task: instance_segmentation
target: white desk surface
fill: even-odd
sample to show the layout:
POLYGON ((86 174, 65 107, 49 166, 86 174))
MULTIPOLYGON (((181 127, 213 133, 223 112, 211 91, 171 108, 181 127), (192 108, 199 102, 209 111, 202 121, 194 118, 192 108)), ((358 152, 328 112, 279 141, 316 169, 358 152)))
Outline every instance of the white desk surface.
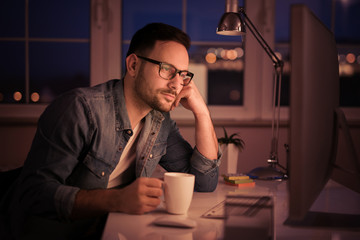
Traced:
MULTIPOLYGON (((152 222, 157 218, 168 214, 161 204, 155 211, 142 215, 132 215, 120 213, 110 213, 107 220, 103 233, 102 240, 135 240, 142 239, 146 240, 157 239, 170 239, 174 240, 179 239, 223 239, 224 220, 218 219, 211 219, 201 217, 205 212, 225 199, 227 195, 231 194, 254 195, 273 195, 275 204, 274 211, 275 239, 282 240, 288 239, 297 240, 309 239, 350 240, 360 239, 360 231, 351 231, 315 228, 302 228, 283 225, 288 213, 287 188, 287 181, 280 182, 264 181, 256 181, 256 187, 238 188, 224 184, 223 180, 220 180, 217 189, 211 193, 204 193, 194 192, 193 199, 188 213, 188 217, 197 221, 197 227, 192 229, 173 228, 156 226, 152 222)), ((330 210, 335 212, 344 213, 360 214, 360 194, 351 191, 330 180, 326 187, 315 202, 311 210, 322 211, 330 210)))

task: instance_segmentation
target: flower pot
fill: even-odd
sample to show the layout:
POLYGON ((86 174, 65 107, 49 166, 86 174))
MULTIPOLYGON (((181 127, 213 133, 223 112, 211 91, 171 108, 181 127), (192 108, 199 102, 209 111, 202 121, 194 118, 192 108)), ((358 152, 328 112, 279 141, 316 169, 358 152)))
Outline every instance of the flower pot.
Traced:
POLYGON ((222 144, 221 147, 223 155, 222 154, 221 162, 219 170, 219 174, 221 175, 229 173, 237 173, 237 166, 239 153, 239 149, 236 145, 229 143, 231 144, 222 144))

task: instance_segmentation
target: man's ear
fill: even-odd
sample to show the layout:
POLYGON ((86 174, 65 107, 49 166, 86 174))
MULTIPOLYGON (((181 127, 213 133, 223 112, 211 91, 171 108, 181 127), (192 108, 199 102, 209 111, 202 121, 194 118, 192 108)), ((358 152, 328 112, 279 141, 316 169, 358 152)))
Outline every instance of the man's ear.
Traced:
POLYGON ((134 77, 136 75, 137 65, 139 61, 136 55, 134 54, 130 54, 126 59, 126 64, 127 72, 130 76, 134 77))

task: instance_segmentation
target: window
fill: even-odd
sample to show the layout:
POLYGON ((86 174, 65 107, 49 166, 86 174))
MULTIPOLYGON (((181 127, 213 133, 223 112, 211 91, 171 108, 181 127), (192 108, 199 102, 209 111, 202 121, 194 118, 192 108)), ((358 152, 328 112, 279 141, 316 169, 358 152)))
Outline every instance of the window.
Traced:
POLYGON ((90 68, 90 2, 86 0, 76 1, 66 0, 62 1, 32 0, 14 0, 12 1, 1 1, 0 6, 0 71, 1 75, 0 88, 0 103, 49 103, 58 95, 72 88, 85 86, 89 86, 90 68))

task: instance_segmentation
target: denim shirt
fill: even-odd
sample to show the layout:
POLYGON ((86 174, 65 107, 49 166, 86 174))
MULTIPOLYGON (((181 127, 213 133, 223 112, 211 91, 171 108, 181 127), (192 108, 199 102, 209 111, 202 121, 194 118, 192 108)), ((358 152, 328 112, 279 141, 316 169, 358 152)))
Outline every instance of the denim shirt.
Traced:
MULTIPOLYGON (((39 119, 37 131, 27 158, 13 194, 11 210, 15 214, 12 219, 18 223, 20 219, 15 216, 35 215, 53 219, 69 220, 76 194, 81 189, 106 189, 109 180, 109 176, 117 165, 125 145, 133 132, 126 110, 122 80, 112 80, 94 87, 75 89, 59 97, 51 104, 47 108, 39 119)), ((168 171, 187 172, 195 175, 195 191, 212 191, 216 188, 218 180, 218 168, 220 156, 220 149, 218 159, 210 160, 201 155, 197 148, 193 149, 182 137, 174 121, 170 118, 170 114, 153 110, 143 119, 144 125, 140 134, 136 151, 136 177, 150 177, 158 164, 168 171)))

